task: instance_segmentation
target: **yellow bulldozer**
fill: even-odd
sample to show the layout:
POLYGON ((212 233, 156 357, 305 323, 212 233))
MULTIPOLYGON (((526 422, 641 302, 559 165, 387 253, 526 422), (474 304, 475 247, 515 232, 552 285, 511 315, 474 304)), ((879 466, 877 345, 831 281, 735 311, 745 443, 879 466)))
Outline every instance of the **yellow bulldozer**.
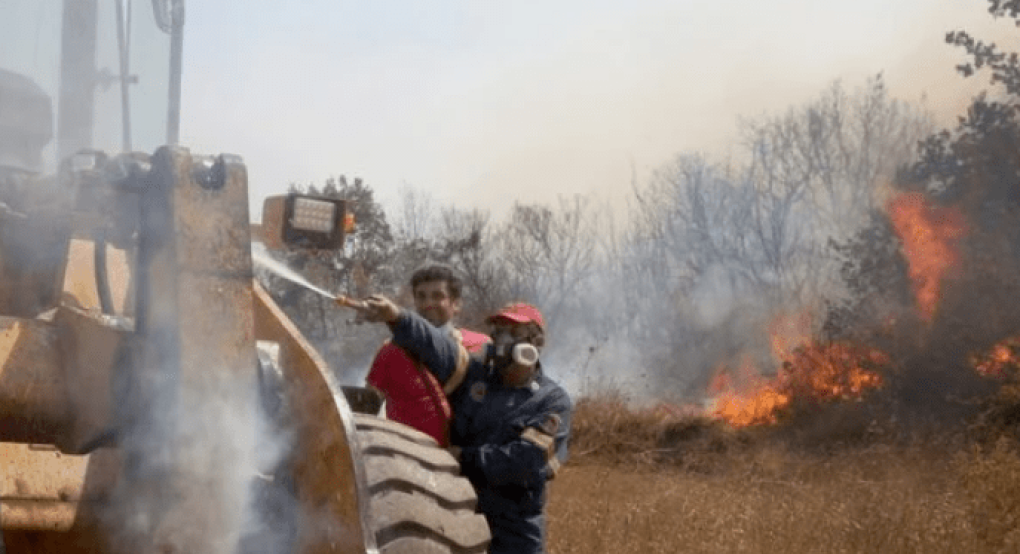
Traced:
MULTIPOLYGON (((184 0, 8 0, 0 4, 0 521, 5 552, 312 553, 470 553, 486 551, 490 535, 470 484, 459 475, 456 461, 424 434, 374 415, 379 406, 357 410, 364 391, 343 385, 253 276, 247 172, 239 156, 199 156, 178 145, 184 0)), ((261 228, 267 243, 326 248, 341 245, 348 222, 344 202, 290 195, 272 200, 261 228)))

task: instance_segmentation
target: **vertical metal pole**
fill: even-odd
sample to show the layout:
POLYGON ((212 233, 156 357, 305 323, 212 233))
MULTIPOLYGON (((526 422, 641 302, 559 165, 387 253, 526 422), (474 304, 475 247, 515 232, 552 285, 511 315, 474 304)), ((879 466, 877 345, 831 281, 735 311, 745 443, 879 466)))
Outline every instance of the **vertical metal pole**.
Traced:
POLYGON ((58 107, 57 146, 58 164, 77 151, 91 146, 94 121, 94 94, 96 82, 96 41, 98 17, 97 0, 63 0, 60 91, 58 107))
POLYGON ((179 135, 181 104, 181 88, 183 41, 183 33, 185 18, 184 0, 172 0, 171 15, 171 41, 170 64, 169 94, 167 128, 167 145, 175 145, 179 144, 179 135))
MULTIPOLYGON (((132 149, 130 97, 130 63, 129 35, 128 22, 125 17, 124 0, 116 0, 117 33, 119 66, 120 73, 119 78, 121 94, 122 142, 122 150, 129 153, 132 149)), ((130 9, 126 17, 130 18, 130 9)))

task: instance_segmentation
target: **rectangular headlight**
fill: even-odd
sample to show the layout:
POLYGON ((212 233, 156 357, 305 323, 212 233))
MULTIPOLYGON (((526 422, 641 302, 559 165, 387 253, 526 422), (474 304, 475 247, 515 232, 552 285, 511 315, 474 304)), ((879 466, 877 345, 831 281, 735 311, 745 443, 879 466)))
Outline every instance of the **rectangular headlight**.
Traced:
POLYGON ((336 204, 312 198, 297 197, 294 201, 290 224, 293 229, 301 231, 309 231, 323 233, 329 233, 337 227, 336 204))
POLYGON ((353 214, 347 213, 347 204, 345 200, 290 193, 285 196, 270 197, 265 200, 263 210, 263 221, 258 230, 258 236, 268 248, 279 249, 288 246, 296 248, 323 249, 337 249, 343 246, 346 234, 354 231, 353 214))

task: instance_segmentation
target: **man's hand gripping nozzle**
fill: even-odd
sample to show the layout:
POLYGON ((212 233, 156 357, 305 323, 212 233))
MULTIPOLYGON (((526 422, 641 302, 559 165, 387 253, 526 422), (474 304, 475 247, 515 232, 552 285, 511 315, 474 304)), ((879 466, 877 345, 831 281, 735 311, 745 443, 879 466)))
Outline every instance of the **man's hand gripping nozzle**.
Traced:
POLYGON ((360 311, 365 311, 368 309, 368 305, 364 301, 355 299, 342 294, 337 294, 334 298, 335 303, 339 306, 354 309, 360 311))

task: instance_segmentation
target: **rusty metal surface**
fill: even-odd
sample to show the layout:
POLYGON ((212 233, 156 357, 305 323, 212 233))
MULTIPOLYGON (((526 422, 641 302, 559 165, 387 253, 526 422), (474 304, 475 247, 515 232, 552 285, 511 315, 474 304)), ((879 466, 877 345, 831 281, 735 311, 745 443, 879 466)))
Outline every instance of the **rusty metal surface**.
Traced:
POLYGON ((117 532, 104 524, 109 496, 120 472, 121 459, 115 450, 103 449, 86 456, 68 455, 28 445, 2 444, 0 448, 0 462, 0 470, 4 478, 0 480, 4 488, 0 511, 3 517, 3 534, 7 554, 53 554, 73 552, 124 552, 116 548, 117 532))
POLYGON ((144 323, 152 333, 163 332, 179 341, 180 370, 184 379, 201 383, 211 373, 203 368, 212 367, 249 378, 254 378, 255 354, 251 300, 252 267, 248 215, 247 179, 244 166, 237 161, 225 163, 225 177, 221 186, 214 189, 205 188, 192 180, 192 159, 185 149, 164 149, 154 155, 154 168, 171 172, 161 177, 170 181, 162 199, 169 204, 169 213, 155 215, 169 218, 158 232, 167 243, 159 245, 154 259, 150 260, 149 285, 150 310, 144 323))
POLYGON ((127 517, 140 510, 148 519, 123 542, 136 552, 218 552, 238 539, 243 521, 245 493, 254 474, 251 462, 256 445, 256 356, 251 295, 252 280, 246 171, 237 158, 220 157, 216 165, 206 166, 183 148, 160 148, 152 158, 152 175, 141 201, 142 211, 138 261, 136 323, 140 352, 132 386, 126 395, 130 424, 121 443, 127 456, 140 462, 127 478, 119 499, 127 517))
MULTIPOLYGON (((0 520, 8 553, 34 552, 104 551, 105 535, 97 530, 103 502, 117 476, 117 469, 108 462, 112 454, 76 455, 59 452, 54 445, 59 444, 66 451, 72 451, 108 427, 109 389, 114 356, 125 332, 122 326, 99 314, 63 307, 47 317, 28 319, 0 317, 0 440, 17 442, 0 442, 0 520)), ((92 264, 92 243, 79 243, 71 248, 65 284, 76 305, 98 306, 92 264)), ((126 258, 112 251, 111 261, 123 268, 111 273, 117 309, 127 308, 126 258)))
POLYGON ((111 425, 110 404, 111 375, 127 330, 108 317, 71 308, 63 307, 57 310, 54 322, 38 319, 0 318, 0 441, 59 445, 63 452, 82 453, 82 447, 98 435, 108 431, 111 425))
POLYGON ((0 443, 0 519, 4 530, 68 531, 74 523, 83 488, 87 461, 87 457, 62 454, 55 449, 23 444, 0 443))
POLYGON ((256 283, 254 297, 256 332, 258 339, 277 342, 281 348, 282 365, 294 414, 297 437, 293 468, 302 518, 298 521, 298 553, 362 553, 375 551, 375 541, 361 514, 367 511, 367 495, 362 458, 356 438, 353 419, 340 387, 335 383, 325 363, 263 288, 256 283))
POLYGON ((279 250, 285 247, 283 236, 285 204, 286 196, 273 196, 265 199, 263 204, 261 225, 253 226, 253 240, 260 240, 269 250, 279 250))
POLYGON ((34 554, 76 552, 118 552, 113 546, 117 533, 104 525, 104 519, 108 512, 108 500, 120 473, 121 459, 116 450, 102 449, 88 455, 68 455, 42 445, 2 443, 0 447, 0 514, 7 554, 30 553, 34 554))
MULTIPOLYGON (((89 456, 62 454, 55 445, 59 444, 66 450, 71 450, 109 427, 109 392, 111 369, 124 331, 112 325, 104 315, 61 307, 51 321, 36 319, 0 318, 0 437, 4 442, 0 443, 0 524, 6 532, 19 531, 68 533, 83 520, 80 510, 83 492, 88 489, 94 491, 93 497, 105 494, 113 480, 108 470, 97 471, 89 456), (86 482, 89 465, 93 465, 91 484, 86 482)), ((34 545, 32 551, 41 551, 39 545, 34 545)), ((55 543, 67 545, 63 539, 55 543)))
POLYGON ((116 425, 113 407, 113 392, 115 372, 122 369, 118 365, 126 354, 132 329, 132 323, 121 318, 104 315, 96 311, 87 311, 63 305, 55 311, 54 323, 59 332, 62 376, 65 387, 64 404, 67 414, 67 424, 58 435, 56 443, 61 451, 69 453, 85 453, 103 437, 111 433, 116 425))
MULTIPOLYGON (((61 279, 70 231, 66 216, 58 211, 39 210, 32 206, 25 206, 31 208, 29 217, 0 217, 0 311, 3 315, 31 318, 56 304, 60 291, 61 279)), ((32 199, 29 195, 25 200, 31 203, 32 199)), ((39 188, 45 185, 38 183, 39 188)))
MULTIPOLYGON (((94 257, 94 242, 72 238, 69 245, 67 263, 64 273, 63 289, 65 303, 86 308, 99 308, 99 300, 95 278, 94 257)), ((123 250, 107 246, 107 269, 114 310, 119 314, 130 314, 133 308, 133 304, 128 254, 123 250)))
POLYGON ((55 443, 60 431, 66 427, 67 411, 57 333, 51 325, 43 321, 4 317, 0 317, 0 441, 31 443, 55 443))

